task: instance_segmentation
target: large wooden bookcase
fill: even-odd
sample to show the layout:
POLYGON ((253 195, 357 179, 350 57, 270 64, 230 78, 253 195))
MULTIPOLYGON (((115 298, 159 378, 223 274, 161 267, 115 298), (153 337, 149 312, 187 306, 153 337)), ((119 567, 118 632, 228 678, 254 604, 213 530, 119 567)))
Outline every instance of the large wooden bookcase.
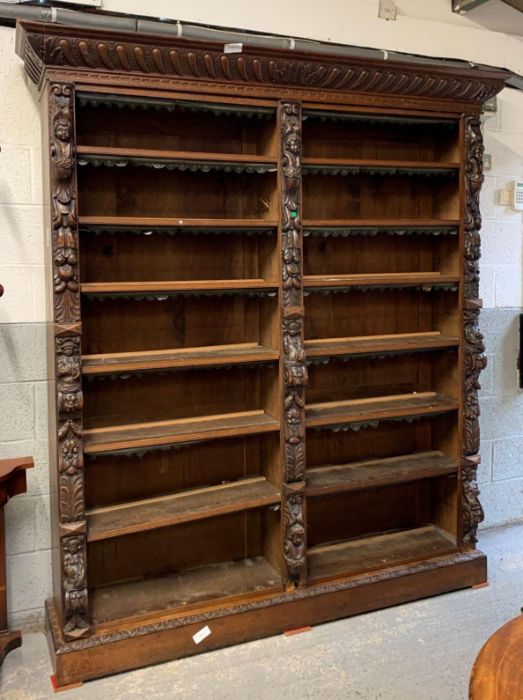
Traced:
POLYGON ((18 27, 18 52, 41 94, 48 191, 51 408, 54 597, 46 603, 50 646, 60 684, 91 678, 484 582, 487 559, 475 549, 477 524, 483 519, 476 481, 479 442, 477 378, 486 361, 478 321, 479 198, 483 151, 479 117, 483 102, 500 90, 507 75, 501 70, 414 65, 256 49, 226 55, 220 45, 25 23, 18 27), (207 625, 211 634, 198 644, 192 636, 207 625))

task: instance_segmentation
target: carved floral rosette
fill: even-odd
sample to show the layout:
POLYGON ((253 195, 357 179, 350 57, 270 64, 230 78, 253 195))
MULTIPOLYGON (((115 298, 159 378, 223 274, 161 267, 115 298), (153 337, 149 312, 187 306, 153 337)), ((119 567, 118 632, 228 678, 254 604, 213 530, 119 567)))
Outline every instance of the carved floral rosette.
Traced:
POLYGON ((478 298, 479 294, 479 271, 481 218, 479 199, 481 186, 483 182, 483 159, 484 151, 480 119, 475 115, 466 117, 465 122, 465 210, 464 233, 464 306, 463 316, 464 338, 464 435, 462 469, 462 507, 463 539, 464 545, 473 547, 476 542, 477 527, 484 517, 483 510, 479 500, 479 491, 476 479, 480 441, 479 417, 480 413, 478 393, 480 388, 479 379, 480 372, 486 367, 487 362, 484 352, 483 337, 478 327, 481 302, 478 298))
POLYGON ((69 84, 50 83, 49 91, 50 177, 54 315, 57 428, 58 494, 62 571, 63 627, 65 639, 76 639, 89 633, 87 595, 83 444, 82 437, 82 414, 83 404, 81 362, 80 290, 78 272, 78 244, 76 186, 76 165, 74 139, 74 87, 69 84))
POLYGON ((282 164, 281 177, 282 281, 282 336, 284 383, 283 410, 284 470, 284 552, 288 580, 298 583, 304 573, 306 562, 306 544, 304 511, 305 503, 305 388, 307 380, 303 334, 303 299, 302 256, 303 241, 301 215, 301 107, 300 103, 282 102, 280 108, 281 160, 282 164))

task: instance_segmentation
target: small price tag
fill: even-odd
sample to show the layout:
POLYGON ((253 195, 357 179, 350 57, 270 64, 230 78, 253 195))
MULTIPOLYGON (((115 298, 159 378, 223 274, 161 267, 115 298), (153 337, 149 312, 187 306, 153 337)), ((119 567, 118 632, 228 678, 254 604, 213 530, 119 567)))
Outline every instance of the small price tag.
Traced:
POLYGON ((209 626, 205 626, 196 633, 192 637, 195 644, 199 644, 200 643, 211 634, 211 630, 210 630, 209 626))
POLYGON ((223 51, 225 54, 230 53, 241 53, 243 50, 243 44, 241 43, 227 43, 229 44, 224 44, 224 51, 223 51))

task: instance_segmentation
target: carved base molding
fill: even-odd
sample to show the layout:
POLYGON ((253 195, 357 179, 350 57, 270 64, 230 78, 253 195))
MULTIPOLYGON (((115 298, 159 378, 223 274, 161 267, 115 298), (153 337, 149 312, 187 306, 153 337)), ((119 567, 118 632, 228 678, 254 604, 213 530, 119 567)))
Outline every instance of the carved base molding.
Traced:
POLYGON ((112 631, 94 632, 91 637, 67 643, 63 641, 53 601, 49 600, 46 605, 46 630, 57 682, 61 686, 105 676, 143 666, 155 664, 281 633, 287 629, 321 623, 484 583, 487 578, 486 556, 476 550, 385 570, 378 573, 300 588, 292 592, 277 594, 246 603, 238 603, 225 608, 215 608, 199 614, 178 615, 141 626, 128 624, 112 631), (196 645, 191 637, 204 625, 208 625, 212 632, 201 645, 196 645))

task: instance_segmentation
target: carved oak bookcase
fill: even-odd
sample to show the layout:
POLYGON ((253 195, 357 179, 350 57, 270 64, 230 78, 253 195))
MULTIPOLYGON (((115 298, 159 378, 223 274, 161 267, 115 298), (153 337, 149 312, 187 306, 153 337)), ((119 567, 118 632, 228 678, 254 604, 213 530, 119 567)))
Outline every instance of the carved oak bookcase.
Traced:
POLYGON ((479 116, 484 101, 501 90, 507 73, 497 69, 447 68, 249 48, 227 55, 217 44, 22 23, 18 28, 18 52, 41 95, 48 200, 49 352, 51 377, 50 426, 52 446, 54 595, 47 603, 48 636, 59 685, 87 679, 485 582, 486 557, 475 549, 477 527, 483 516, 476 481, 479 445, 477 379, 486 359, 478 322, 479 196, 483 150, 479 116), (207 625, 211 633, 198 644, 192 636, 207 625))

